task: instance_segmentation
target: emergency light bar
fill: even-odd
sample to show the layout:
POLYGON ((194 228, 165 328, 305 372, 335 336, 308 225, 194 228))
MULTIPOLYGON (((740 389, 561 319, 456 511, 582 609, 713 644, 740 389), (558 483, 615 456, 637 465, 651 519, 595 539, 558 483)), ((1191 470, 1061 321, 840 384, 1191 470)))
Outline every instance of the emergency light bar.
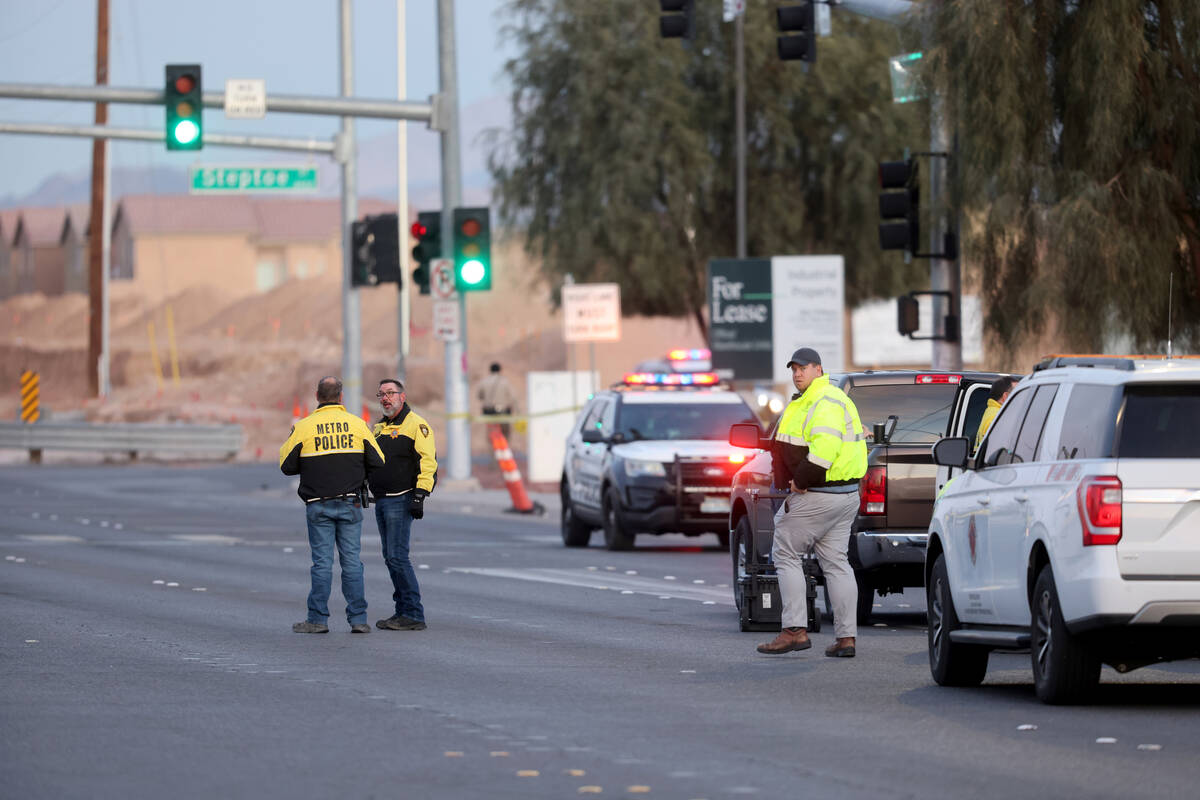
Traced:
POLYGON ((698 349, 679 349, 671 350, 668 354, 668 360, 674 361, 691 360, 707 360, 711 359, 711 351, 705 347, 698 349))
POLYGON ((917 384, 960 384, 963 376, 956 374, 918 374, 913 381, 917 384))
POLYGON ((700 386, 709 386, 718 384, 719 378, 715 372, 693 373, 655 373, 643 372, 625 374, 623 382, 627 385, 700 386))

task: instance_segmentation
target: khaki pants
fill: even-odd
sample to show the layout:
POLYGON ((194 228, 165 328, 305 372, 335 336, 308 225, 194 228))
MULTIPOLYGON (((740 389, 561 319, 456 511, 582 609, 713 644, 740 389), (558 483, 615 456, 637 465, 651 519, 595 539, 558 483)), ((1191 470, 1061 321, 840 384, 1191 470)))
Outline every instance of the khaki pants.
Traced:
POLYGON ((831 602, 836 637, 856 637, 857 584, 847 554, 851 526, 859 504, 859 493, 828 493, 808 491, 803 493, 791 493, 776 514, 772 556, 778 576, 782 601, 782 627, 808 627, 806 597, 807 587, 801 560, 812 546, 823 571, 826 591, 831 602))

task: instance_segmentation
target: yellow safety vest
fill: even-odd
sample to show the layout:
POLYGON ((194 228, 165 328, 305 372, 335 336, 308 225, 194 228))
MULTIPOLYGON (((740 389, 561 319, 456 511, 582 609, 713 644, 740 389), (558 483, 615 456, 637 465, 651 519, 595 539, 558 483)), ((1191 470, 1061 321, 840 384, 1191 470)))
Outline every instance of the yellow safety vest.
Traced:
POLYGON ((864 476, 867 468, 867 452, 866 437, 856 407, 844 392, 830 384, 828 376, 822 375, 813 381, 803 394, 787 406, 777 428, 775 440, 808 448, 808 461, 826 469, 826 481, 856 480, 864 476))

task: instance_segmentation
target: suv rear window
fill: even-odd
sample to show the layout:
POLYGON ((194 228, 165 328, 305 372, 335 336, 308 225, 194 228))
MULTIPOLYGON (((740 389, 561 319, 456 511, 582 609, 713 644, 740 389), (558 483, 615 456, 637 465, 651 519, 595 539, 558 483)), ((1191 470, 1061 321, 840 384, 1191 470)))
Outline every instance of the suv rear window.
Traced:
POLYGON ((958 389, 955 384, 894 385, 851 386, 846 389, 848 395, 855 404, 865 431, 870 432, 874 423, 886 421, 887 417, 894 414, 899 418, 891 441, 895 443, 933 443, 945 435, 948 429, 950 411, 958 389))
POLYGON ((1200 458, 1200 388, 1200 384, 1129 384, 1125 390, 1125 401, 1116 456, 1120 458, 1200 458))
POLYGON ((639 403, 622 403, 617 420, 617 430, 628 440, 726 440, 731 426, 736 423, 758 422, 749 407, 741 403, 639 403))

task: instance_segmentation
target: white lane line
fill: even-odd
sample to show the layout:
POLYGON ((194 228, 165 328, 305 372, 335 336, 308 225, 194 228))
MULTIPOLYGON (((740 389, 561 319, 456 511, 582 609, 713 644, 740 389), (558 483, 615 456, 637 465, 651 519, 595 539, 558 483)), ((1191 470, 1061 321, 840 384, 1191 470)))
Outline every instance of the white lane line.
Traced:
MULTIPOLYGON (((636 576, 605 574, 603 585, 589 573, 572 569, 530 568, 525 569, 515 568, 451 567, 449 572, 537 582, 591 589, 612 589, 663 598, 660 583, 654 579, 636 576)), ((708 601, 715 605, 735 605, 729 592, 705 586, 678 585, 673 591, 673 597, 701 602, 708 601)))
POLYGON ((168 538, 178 541, 197 543, 228 544, 234 544, 242 541, 238 538, 219 534, 172 534, 168 538))
POLYGON ((167 582, 166 585, 168 587, 178 587, 180 583, 176 582, 167 582))
POLYGON ((22 534, 18 537, 28 542, 41 543, 78 543, 86 541, 83 537, 63 534, 22 534))

